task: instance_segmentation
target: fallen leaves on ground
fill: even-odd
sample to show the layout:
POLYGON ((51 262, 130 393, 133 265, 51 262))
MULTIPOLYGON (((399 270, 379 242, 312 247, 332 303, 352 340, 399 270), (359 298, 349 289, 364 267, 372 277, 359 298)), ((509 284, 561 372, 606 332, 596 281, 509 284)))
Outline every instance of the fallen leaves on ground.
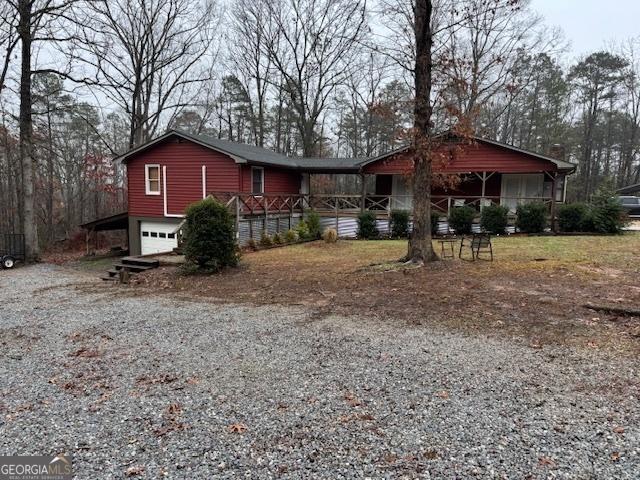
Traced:
POLYGON ((357 398, 355 394, 351 392, 347 392, 346 394, 345 392, 344 398, 351 407, 357 407, 362 405, 362 402, 357 398))
POLYGON ((228 426, 227 429, 229 433, 243 433, 247 431, 247 427, 245 424, 241 423, 236 423, 228 426))
POLYGON ((182 413, 182 406, 178 403, 170 403, 163 413, 163 424, 152 432, 158 437, 162 437, 172 432, 185 430, 190 427, 179 420, 182 413))
POLYGON ((542 466, 547 466, 553 468, 557 466, 556 462, 552 459, 548 457, 544 456, 543 456, 539 458, 539 465, 542 466))
POLYGON ((128 467, 124 474, 128 477, 143 475, 145 471, 145 467, 141 466, 137 466, 128 467))

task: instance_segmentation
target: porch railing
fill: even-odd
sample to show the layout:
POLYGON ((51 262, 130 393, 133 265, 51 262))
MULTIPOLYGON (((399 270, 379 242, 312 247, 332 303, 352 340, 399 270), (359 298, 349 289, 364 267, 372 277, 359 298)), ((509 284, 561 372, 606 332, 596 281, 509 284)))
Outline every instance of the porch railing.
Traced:
MULTIPOLYGON (((412 195, 345 195, 323 194, 267 194, 259 195, 241 192, 211 192, 210 196, 225 204, 235 216, 237 238, 241 245, 246 245, 250 240, 259 241, 264 231, 271 235, 277 232, 282 232, 295 227, 302 218, 305 211, 311 209, 320 214, 322 225, 334 227, 341 236, 353 236, 357 227, 356 216, 363 211, 375 212, 380 226, 385 232, 390 229, 390 219, 392 210, 412 210, 412 195)), ((550 198, 534 197, 509 198, 494 196, 432 196, 431 203, 433 211, 441 212, 442 216, 448 215, 453 208, 464 205, 473 207, 478 213, 486 206, 506 203, 511 205, 535 201, 545 203, 552 214, 554 201, 550 198)), ((448 231, 447 221, 440 221, 440 227, 448 231)))
MULTIPOLYGON (((261 195, 239 192, 211 192, 211 196, 226 205, 234 212, 239 215, 289 214, 298 213, 308 209, 312 209, 321 214, 349 213, 354 214, 363 211, 372 211, 380 214, 389 213, 393 210, 412 210, 413 197, 409 195, 387 195, 313 194, 265 194, 261 195)), ((471 196, 457 195, 445 196, 435 195, 431 197, 432 209, 443 214, 449 214, 452 208, 460 206, 469 206, 479 211, 485 206, 505 204, 509 205, 536 202, 544 203, 550 210, 553 202, 552 198, 542 197, 511 197, 489 196, 471 196)))

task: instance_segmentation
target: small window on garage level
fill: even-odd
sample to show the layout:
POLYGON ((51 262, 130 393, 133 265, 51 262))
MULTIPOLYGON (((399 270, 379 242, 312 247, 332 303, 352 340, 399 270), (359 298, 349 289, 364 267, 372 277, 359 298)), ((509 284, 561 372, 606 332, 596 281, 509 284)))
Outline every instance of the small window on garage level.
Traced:
POLYGON ((160 165, 145 165, 145 179, 146 187, 145 187, 147 195, 160 195, 160 165))
POLYGON ((167 236, 167 238, 172 239, 173 239, 177 236, 176 235, 175 233, 168 233, 167 236))
POLYGON ((143 231, 142 234, 143 237, 149 237, 149 232, 145 231, 143 231))
POLYGON ((264 169, 261 167, 252 167, 251 171, 252 173, 252 194, 264 194, 264 169))
POLYGON ((159 233, 159 238, 166 238, 166 233, 162 232, 159 233))
POLYGON ((157 238, 158 237, 158 233, 156 232, 150 232, 150 236, 153 238, 157 238))

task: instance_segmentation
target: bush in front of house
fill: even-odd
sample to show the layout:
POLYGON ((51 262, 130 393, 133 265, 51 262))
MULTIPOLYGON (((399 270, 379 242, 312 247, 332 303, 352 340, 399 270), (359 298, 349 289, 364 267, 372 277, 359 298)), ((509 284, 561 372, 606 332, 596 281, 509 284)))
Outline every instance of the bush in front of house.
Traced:
POLYGON ((280 232, 276 232, 273 236, 272 238, 274 246, 275 245, 280 245, 284 243, 284 240, 281 233, 280 232))
POLYGON ((326 228, 322 235, 323 240, 327 243, 336 243, 338 239, 338 235, 337 231, 333 228, 326 228))
POLYGON ((449 226, 458 234, 466 235, 472 233, 472 227, 476 212, 474 209, 468 206, 454 207, 450 213, 448 219, 449 226))
POLYGON ((590 231, 589 228, 593 228, 590 216, 589 208, 584 203, 562 204, 558 209, 557 218, 560 231, 565 232, 577 232, 590 231))
POLYGON ((312 240, 320 239, 321 235, 321 228, 320 217, 318 213, 312 210, 307 213, 306 221, 309 233, 308 234, 308 238, 312 240))
POLYGON ((308 225, 304 219, 303 219, 296 225, 295 230, 297 233, 299 241, 300 240, 304 240, 308 239, 309 235, 309 230, 308 225))
POLYGON ((373 212, 367 211, 359 214, 357 218, 358 228, 358 238, 363 239, 374 239, 379 237, 379 233, 377 229, 376 222, 376 214, 373 212))
POLYGON ((189 206, 186 211, 184 230, 184 245, 183 249, 187 262, 197 265, 200 270, 218 271, 225 267, 237 265, 239 258, 238 248, 236 244, 234 219, 226 207, 210 197, 189 206))
POLYGON ((538 202, 534 202, 518 206, 516 213, 517 217, 516 226, 521 232, 528 233, 543 233, 548 223, 547 216, 547 207, 544 203, 538 202))
POLYGON ((508 208, 498 205, 491 205, 483 208, 481 212, 481 217, 480 221, 481 229, 486 232, 497 235, 504 234, 508 225, 508 208))
POLYGON ((392 238, 407 238, 409 234, 409 222, 410 216, 409 211, 405 210, 392 210, 390 218, 390 226, 391 234, 392 238))
POLYGON ((295 230, 291 229, 289 229, 285 234, 284 238, 287 243, 294 243, 298 241, 298 234, 295 230))
POLYGON ((620 234, 627 223, 627 218, 624 210, 622 206, 609 190, 605 188, 598 192, 593 198, 589 214, 589 222, 594 232, 606 234, 620 234))
POLYGON ((247 241, 246 246, 246 247, 254 251, 258 249, 258 246, 256 241, 252 238, 251 238, 247 241))
POLYGON ((272 237, 268 234, 266 230, 265 229, 262 233, 260 240, 260 246, 265 248, 270 247, 273 245, 273 241, 272 237))

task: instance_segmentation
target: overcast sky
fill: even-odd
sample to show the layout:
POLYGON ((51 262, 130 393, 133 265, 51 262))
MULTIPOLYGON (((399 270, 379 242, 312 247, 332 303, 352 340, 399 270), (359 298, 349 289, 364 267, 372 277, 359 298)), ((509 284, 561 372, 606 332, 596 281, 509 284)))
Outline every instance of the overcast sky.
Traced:
POLYGON ((640 36, 640 0, 532 0, 531 7, 546 18, 546 23, 552 26, 558 26, 564 31, 566 38, 570 43, 571 53, 576 56, 582 55, 604 47, 612 40, 619 41, 634 37, 640 36))

